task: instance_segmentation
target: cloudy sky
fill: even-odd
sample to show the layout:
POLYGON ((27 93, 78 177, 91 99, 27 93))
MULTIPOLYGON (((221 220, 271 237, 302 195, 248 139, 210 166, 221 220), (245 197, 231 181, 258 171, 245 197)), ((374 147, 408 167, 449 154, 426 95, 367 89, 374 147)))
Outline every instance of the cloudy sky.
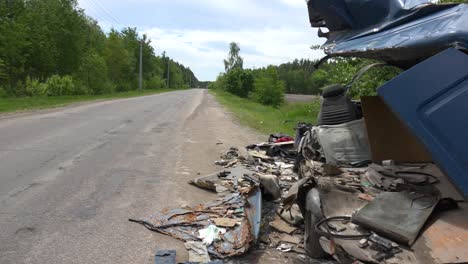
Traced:
POLYGON ((79 0, 80 5, 88 15, 96 19, 105 31, 113 27, 119 29, 125 26, 137 27, 140 32, 148 34, 157 53, 161 54, 164 50, 171 57, 191 68, 200 80, 214 80, 218 74, 224 70, 223 59, 227 56, 229 43, 234 40, 240 44, 245 67, 259 67, 291 61, 296 58, 319 58, 323 56, 322 52, 310 50, 310 46, 323 43, 324 39, 319 39, 315 30, 309 26, 306 4, 304 0, 79 0))

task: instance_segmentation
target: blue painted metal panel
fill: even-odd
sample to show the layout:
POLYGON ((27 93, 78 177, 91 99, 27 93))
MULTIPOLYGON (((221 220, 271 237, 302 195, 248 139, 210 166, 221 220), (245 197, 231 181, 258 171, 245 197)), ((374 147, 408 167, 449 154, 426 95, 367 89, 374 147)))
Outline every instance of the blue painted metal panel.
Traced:
POLYGON ((468 198, 468 55, 455 49, 449 49, 434 56, 404 72, 394 79, 379 88, 378 93, 391 108, 410 129, 425 145, 435 161, 464 195, 468 198))
POLYGON ((428 0, 309 0, 308 5, 310 21, 312 26, 322 28, 327 27, 329 31, 326 35, 327 41, 323 47, 326 54, 330 56, 358 57, 382 60, 399 67, 408 68, 450 47, 468 50, 468 4, 433 4, 428 0))

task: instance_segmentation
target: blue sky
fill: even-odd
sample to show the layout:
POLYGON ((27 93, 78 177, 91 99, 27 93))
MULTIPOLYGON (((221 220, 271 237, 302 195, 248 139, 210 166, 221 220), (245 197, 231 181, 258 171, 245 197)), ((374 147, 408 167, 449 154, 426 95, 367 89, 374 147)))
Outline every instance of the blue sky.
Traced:
POLYGON ((199 80, 214 80, 218 74, 224 70, 223 59, 227 56, 229 43, 233 41, 240 43, 245 68, 259 67, 291 61, 296 58, 321 58, 324 54, 320 51, 314 51, 310 49, 311 45, 323 44, 324 40, 317 37, 317 31, 309 26, 305 0, 151 0, 79 0, 80 7, 84 9, 88 15, 96 19, 105 31, 113 27, 119 29, 125 26, 137 27, 140 33, 146 33, 152 41, 156 53, 160 54, 164 51, 171 57, 191 68, 199 80))

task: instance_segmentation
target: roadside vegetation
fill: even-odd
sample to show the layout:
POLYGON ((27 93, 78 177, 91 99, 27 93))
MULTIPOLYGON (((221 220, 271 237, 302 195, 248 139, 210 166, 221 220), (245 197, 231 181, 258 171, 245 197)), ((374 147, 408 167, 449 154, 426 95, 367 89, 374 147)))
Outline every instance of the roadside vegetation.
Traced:
POLYGON ((315 101, 311 103, 285 103, 278 107, 269 106, 244 98, 237 96, 225 91, 219 90, 211 90, 210 92, 215 95, 218 101, 242 123, 240 124, 253 128, 262 133, 269 134, 276 132, 286 133, 291 135, 295 135, 294 127, 298 124, 296 123, 307 121, 315 124, 319 109, 319 102, 315 101))
MULTIPOLYGON (((120 31, 113 29, 105 33, 93 18, 89 17, 78 6, 77 0, 16 0, 14 1, 0 1, 0 101, 3 106, 13 102, 35 105, 41 105, 45 102, 80 101, 86 98, 93 99, 102 97, 95 95, 103 95, 107 98, 109 94, 135 91, 139 85, 139 67, 140 45, 142 45, 143 67, 143 89, 185 88, 198 86, 198 80, 190 69, 170 58, 164 53, 157 55, 146 35, 139 35, 136 28, 127 27, 120 31), (77 96, 75 99, 63 96, 77 96), (51 97, 61 97, 54 99, 44 99, 51 97), (17 100, 4 98, 22 98, 17 100)), ((1 109, 13 109, 7 106, 1 109)))
MULTIPOLYGON (((216 81, 210 84, 209 88, 217 90, 223 90, 244 98, 248 98, 266 105, 270 105, 278 107, 284 102, 283 97, 284 93, 293 94, 310 94, 315 95, 320 94, 322 88, 328 85, 340 83, 345 84, 351 82, 353 77, 364 67, 377 61, 355 58, 337 58, 331 59, 324 63, 317 69, 315 66, 318 61, 305 59, 297 60, 277 66, 269 65, 271 66, 255 69, 243 69, 243 59, 240 55, 240 47, 238 43, 231 43, 228 58, 224 61, 225 65, 225 72, 220 73, 216 81)), ((353 85, 349 92, 351 96, 356 97, 367 95, 375 95, 377 88, 400 73, 401 69, 390 66, 385 66, 372 68, 367 72, 357 81, 353 85)))
MULTIPOLYGON (((351 58, 347 59, 338 58, 325 63, 317 70, 314 66, 318 61, 306 60, 298 60, 278 66, 271 65, 267 67, 256 69, 243 69, 244 60, 240 55, 240 45, 233 42, 230 46, 228 57, 224 60, 225 72, 219 74, 218 78, 208 86, 216 96, 219 101, 238 117, 241 123, 254 128, 264 133, 280 132, 292 134, 298 122, 315 122, 319 109, 319 102, 315 101, 311 103, 289 103, 284 100, 284 93, 303 94, 320 94, 322 88, 328 85, 339 83, 344 84, 349 83, 361 68, 375 62, 368 60, 351 58)), ((400 69, 393 67, 386 66, 372 69, 354 84, 350 91, 351 95, 357 97, 365 95, 374 95, 378 87, 398 74, 400 69)))

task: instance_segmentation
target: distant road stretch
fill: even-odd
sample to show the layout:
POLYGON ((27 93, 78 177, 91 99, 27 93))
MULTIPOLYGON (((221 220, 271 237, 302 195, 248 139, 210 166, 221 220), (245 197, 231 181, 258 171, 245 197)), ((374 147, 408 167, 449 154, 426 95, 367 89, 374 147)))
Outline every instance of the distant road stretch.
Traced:
POLYGON ((314 100, 318 98, 318 96, 314 95, 308 95, 290 94, 286 94, 285 97, 286 102, 294 103, 297 102, 309 102, 314 100))

